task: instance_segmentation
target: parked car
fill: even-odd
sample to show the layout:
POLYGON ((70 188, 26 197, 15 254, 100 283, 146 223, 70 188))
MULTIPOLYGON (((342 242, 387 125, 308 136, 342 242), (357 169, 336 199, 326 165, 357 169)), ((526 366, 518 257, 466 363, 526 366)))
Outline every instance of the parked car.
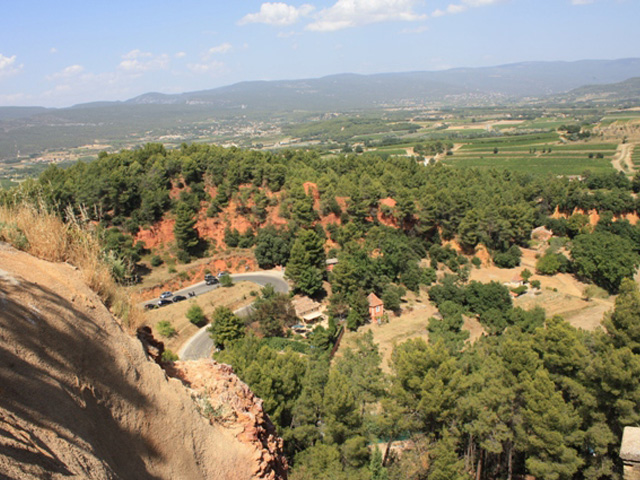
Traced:
POLYGON ((218 283, 219 283, 218 279, 213 275, 209 273, 205 275, 204 279, 207 285, 214 285, 218 283))
POLYGON ((230 275, 231 274, 227 271, 221 271, 217 274, 218 278, 220 278, 226 275, 230 275))
POLYGON ((171 305, 173 302, 171 300, 164 298, 162 299, 161 299, 157 302, 157 306, 160 307, 168 305, 171 305))
POLYGON ((150 310, 158 308, 158 305, 157 305, 153 303, 147 303, 149 304, 145 304, 144 307, 145 309, 150 310))
POLYGON ((160 295, 160 299, 165 299, 170 297, 173 296, 172 292, 168 291, 165 291, 160 295))
POLYGON ((186 297, 183 295, 175 295, 173 298, 173 303, 175 303, 186 300, 186 297))

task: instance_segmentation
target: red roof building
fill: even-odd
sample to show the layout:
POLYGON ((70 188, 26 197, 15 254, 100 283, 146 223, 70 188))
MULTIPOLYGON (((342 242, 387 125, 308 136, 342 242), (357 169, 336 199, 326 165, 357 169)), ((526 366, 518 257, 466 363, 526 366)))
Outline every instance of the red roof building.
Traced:
POLYGON ((367 298, 369 303, 369 311, 372 323, 374 321, 380 323, 384 313, 384 306, 382 300, 373 293, 370 293, 367 298))

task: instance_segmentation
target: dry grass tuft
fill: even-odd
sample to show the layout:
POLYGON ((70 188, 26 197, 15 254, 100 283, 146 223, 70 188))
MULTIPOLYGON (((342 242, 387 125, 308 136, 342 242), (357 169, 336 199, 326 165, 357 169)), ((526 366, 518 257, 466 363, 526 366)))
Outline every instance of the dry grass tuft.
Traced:
POLYGON ((131 331, 143 323, 143 311, 135 306, 127 292, 117 284, 111 275, 111 267, 105 260, 98 240, 93 233, 76 221, 65 222, 57 216, 48 212, 43 208, 28 204, 23 204, 18 206, 0 206, 0 240, 11 244, 16 248, 27 252, 39 258, 54 262, 67 262, 78 267, 86 283, 101 299, 114 315, 119 318, 131 331))

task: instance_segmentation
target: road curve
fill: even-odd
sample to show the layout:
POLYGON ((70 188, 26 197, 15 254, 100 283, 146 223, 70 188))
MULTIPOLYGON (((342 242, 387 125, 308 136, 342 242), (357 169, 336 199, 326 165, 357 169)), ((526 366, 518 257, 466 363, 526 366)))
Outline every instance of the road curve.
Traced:
MULTIPOLYGON (((203 327, 185 343, 179 351, 178 355, 181 360, 196 360, 202 358, 210 358, 213 352, 214 347, 213 342, 208 333, 208 325, 203 327)), ((282 272, 274 271, 263 271, 258 272, 230 275, 234 281, 250 281, 265 287, 268 283, 272 284, 277 292, 286 293, 289 291, 289 285, 284 279, 282 272)), ((245 316, 249 314, 251 310, 251 305, 237 310, 234 313, 241 316, 245 316)), ((202 293, 193 286, 182 290, 189 291, 196 291, 196 295, 202 293)), ((216 288, 216 286, 205 286, 209 288, 206 291, 216 288)), ((195 284, 199 286, 202 284, 195 284)))

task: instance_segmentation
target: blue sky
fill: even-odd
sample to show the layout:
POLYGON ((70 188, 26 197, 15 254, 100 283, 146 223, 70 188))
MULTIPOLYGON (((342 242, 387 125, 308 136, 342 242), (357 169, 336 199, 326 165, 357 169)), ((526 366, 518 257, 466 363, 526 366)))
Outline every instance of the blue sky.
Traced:
POLYGON ((123 100, 151 91, 174 93, 212 88, 241 81, 310 78, 339 73, 373 73, 428 70, 495 65, 523 61, 546 60, 614 59, 640 56, 640 0, 321 0, 264 2, 249 0, 173 0, 100 0, 3 0, 0 21, 0 105, 36 105, 62 107, 84 102, 104 100, 123 100))

